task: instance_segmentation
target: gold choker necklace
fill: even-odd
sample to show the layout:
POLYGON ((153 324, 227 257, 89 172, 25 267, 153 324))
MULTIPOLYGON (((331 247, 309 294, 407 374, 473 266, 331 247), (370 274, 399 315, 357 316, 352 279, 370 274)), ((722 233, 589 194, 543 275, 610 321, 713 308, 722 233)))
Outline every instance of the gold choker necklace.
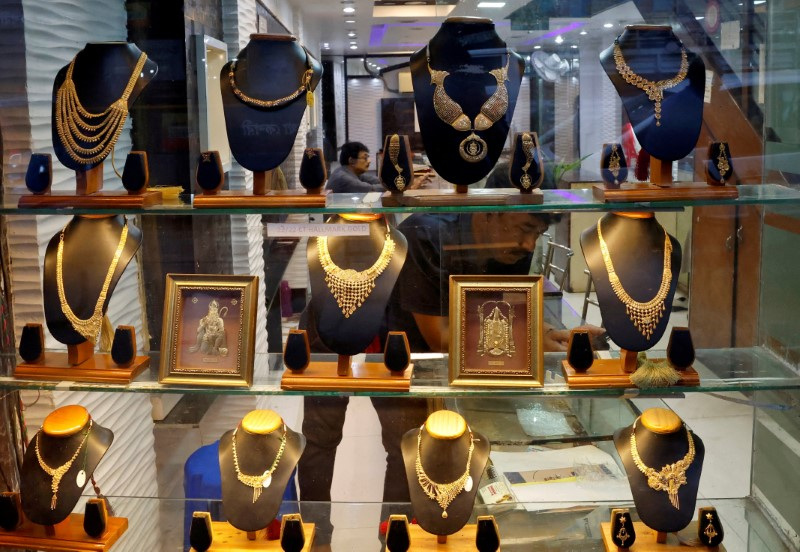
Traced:
POLYGON ((486 100, 480 109, 480 113, 474 118, 474 124, 464 112, 461 106, 448 96, 443 83, 450 72, 432 69, 430 63, 430 50, 426 47, 427 68, 431 76, 431 84, 435 85, 433 96, 434 109, 438 117, 444 122, 459 131, 471 133, 459 144, 459 155, 467 162, 475 163, 484 159, 488 151, 488 147, 485 141, 477 135, 474 131, 486 131, 506 114, 508 106, 508 92, 504 82, 508 80, 508 71, 510 60, 510 53, 506 49, 506 63, 504 67, 488 71, 496 80, 497 86, 495 91, 490 98, 486 100))
POLYGON ((114 273, 125 246, 128 233, 127 219, 124 219, 123 227, 115 253, 107 273, 91 316, 86 319, 79 318, 72 310, 67 300, 64 287, 63 270, 63 254, 66 226, 61 230, 57 252, 56 265, 56 276, 57 290, 62 312, 75 330, 90 342, 95 343, 103 322, 103 308, 114 273))
POLYGON ((665 240, 662 278, 660 286, 655 296, 647 302, 640 302, 633 299, 623 287, 612 262, 608 248, 601 231, 601 220, 597 221, 597 232, 602 256, 612 289, 619 300, 625 305, 626 313, 637 329, 647 340, 651 337, 665 310, 664 302, 670 288, 672 275, 671 264, 672 245, 666 230, 664 230, 665 240))
POLYGON ((239 464, 236 441, 236 437, 238 430, 238 426, 234 431, 232 437, 232 450, 234 463, 234 467, 238 480, 245 485, 251 487, 253 490, 252 502, 255 503, 261 495, 262 489, 268 488, 272 481, 272 476, 278 465, 281 459, 285 449, 287 438, 287 431, 284 423, 283 432, 278 451, 272 465, 260 475, 246 475, 241 472, 239 464))
POLYGON ((317 247, 319 260, 325 274, 325 283, 334 297, 345 318, 349 318, 366 300, 375 286, 375 280, 386 268, 390 264, 395 247, 395 241, 391 238, 389 226, 387 222, 385 238, 382 250, 378 258, 373 265, 362 271, 341 268, 334 263, 328 249, 328 240, 327 235, 317 238, 317 247))
POLYGON ((290 103, 297 99, 301 94, 306 93, 306 102, 309 107, 313 106, 313 93, 311 90, 311 82, 313 75, 313 69, 310 64, 308 53, 306 52, 306 69, 301 78, 300 84, 296 90, 290 94, 286 96, 272 100, 264 100, 247 95, 237 86, 235 74, 238 62, 238 60, 234 60, 229 67, 229 83, 233 92, 239 100, 248 105, 260 108, 274 108, 281 107, 290 103))
POLYGON ((523 174, 520 179, 520 183, 523 189, 528 189, 532 184, 532 180, 530 176, 527 172, 532 164, 534 155, 533 151, 535 146, 532 136, 528 133, 523 133, 522 138, 522 146, 526 161, 522 168, 523 174))
POLYGON ((403 168, 398 163, 400 148, 400 140, 398 134, 393 134, 390 139, 389 150, 389 157, 391 162, 397 173, 397 175, 394 180, 395 185, 399 191, 403 191, 406 185, 406 179, 402 176, 403 168))
POLYGON ((625 82, 638 88, 646 93, 650 101, 654 102, 654 115, 656 122, 656 126, 661 126, 662 103, 665 90, 676 86, 686 78, 688 70, 688 60, 685 48, 681 46, 681 60, 678 73, 673 78, 656 81, 652 81, 638 75, 630 68, 625 59, 619 44, 619 37, 614 41, 613 56, 618 73, 621 75, 625 82))
POLYGON ((421 461, 421 436, 424 425, 420 427, 418 435, 418 446, 415 467, 418 482, 424 493, 431 499, 436 501, 442 509, 441 517, 445 519, 448 517, 447 508, 458 495, 463 491, 470 492, 473 487, 473 481, 470 473, 471 461, 474 449, 474 441, 471 429, 468 428, 470 441, 466 467, 462 475, 453 481, 448 483, 438 483, 433 481, 425 472, 421 461))
POLYGON ((695 458, 695 447, 691 432, 686 428, 688 447, 686 455, 675 463, 665 465, 658 471, 644 464, 638 451, 635 433, 637 423, 639 418, 633 423, 630 439, 630 451, 634 463, 641 473, 647 477, 648 486, 654 490, 667 492, 670 503, 675 509, 679 509, 679 502, 678 491, 681 486, 687 483, 686 472, 695 458))
POLYGON ((56 94, 55 117, 57 135, 67 154, 76 162, 87 165, 102 161, 113 148, 122 130, 128 114, 128 100, 141 74, 147 59, 146 53, 141 53, 121 96, 102 112, 94 113, 85 109, 78 97, 75 85, 72 79, 76 58, 73 58, 68 67, 65 77, 56 94), (97 144, 92 147, 83 147, 78 141, 88 144, 97 144))
MULTIPOLYGON (((50 509, 55 510, 57 502, 58 489, 62 478, 69 470, 76 459, 87 440, 92 428, 93 422, 90 418, 88 427, 81 442, 70 459, 67 462, 56 468, 52 468, 47 465, 41 455, 40 448, 41 430, 36 434, 35 451, 36 457, 40 467, 47 475, 51 477, 51 489, 52 493, 50 509)), ((80 471, 76 479, 77 487, 82 488, 85 481, 85 464, 84 469, 80 471)))

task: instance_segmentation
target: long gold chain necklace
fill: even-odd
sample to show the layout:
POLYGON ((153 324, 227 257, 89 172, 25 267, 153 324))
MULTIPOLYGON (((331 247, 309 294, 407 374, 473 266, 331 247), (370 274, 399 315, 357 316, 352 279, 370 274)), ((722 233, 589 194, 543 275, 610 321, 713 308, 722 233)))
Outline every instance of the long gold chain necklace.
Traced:
POLYGON ((391 261, 395 247, 395 243, 390 234, 388 223, 383 247, 379 256, 372 266, 362 271, 341 268, 334 263, 328 249, 328 240, 327 235, 317 238, 318 258, 325 274, 325 283, 334 297, 345 318, 349 318, 366 300, 375 286, 375 279, 384 271, 391 261))
MULTIPOLYGON (((52 495, 50 509, 55 510, 57 502, 58 489, 62 478, 69 470, 76 459, 87 440, 92 428, 93 422, 90 418, 88 427, 82 440, 72 456, 67 462, 56 468, 51 468, 44 460, 41 455, 40 448, 41 431, 36 435, 35 450, 36 457, 40 467, 47 475, 51 477, 51 487, 52 495)), ((77 486, 82 487, 82 483, 77 486)), ((85 482, 85 471, 84 478, 83 482, 85 482)))
POLYGON ((528 189, 532 184, 532 180, 530 176, 527 172, 532 164, 534 155, 534 149, 535 145, 532 136, 528 133, 523 133, 522 138, 522 146, 526 161, 522 168, 523 174, 520 179, 520 183, 523 189, 528 189))
POLYGON ((403 168, 398 163, 400 148, 400 140, 398 134, 393 134, 390 139, 389 150, 389 159, 398 175, 394 179, 394 183, 399 191, 403 191, 406 185, 406 179, 402 176, 403 168))
POLYGON ((306 101, 308 106, 313 106, 313 93, 310 86, 313 75, 313 68, 311 68, 309 63, 308 54, 306 53, 306 69, 300 80, 300 84, 296 90, 286 96, 272 100, 265 100, 249 96, 238 87, 235 76, 238 60, 233 61, 230 66, 228 75, 231 88, 233 92, 239 100, 246 104, 256 107, 263 108, 272 108, 281 107, 290 103, 297 99, 301 94, 306 93, 306 101))
POLYGON ((445 519, 448 517, 447 508, 458 495, 463 491, 470 492, 473 486, 473 481, 470 473, 471 461, 474 449, 474 441, 472 431, 469 429, 470 444, 465 469, 461 476, 449 483, 438 483, 432 480, 426 473, 422 465, 421 458, 421 438, 424 424, 420 429, 418 435, 418 445, 415 466, 416 473, 419 484, 425 494, 431 499, 436 501, 442 509, 441 517, 445 519))
POLYGON ((609 164, 608 168, 614 178, 615 183, 619 182, 618 181, 618 177, 620 172, 621 165, 620 160, 620 156, 618 152, 618 148, 616 144, 611 144, 611 151, 609 157, 609 164))
POLYGON ((618 299, 625 305, 626 313, 637 329, 645 338, 649 339, 653 333, 665 310, 664 302, 668 293, 672 280, 671 261, 672 245, 666 230, 664 230, 665 237, 662 279, 659 289, 653 298, 646 302, 640 302, 633 299, 623 287, 612 262, 608 248, 601 231, 601 220, 597 221, 597 232, 603 259, 611 287, 618 299))
POLYGON ((66 226, 61 230, 57 252, 56 265, 56 279, 58 295, 62 312, 75 330, 86 339, 94 343, 101 328, 103 317, 103 308, 111 282, 127 240, 128 230, 127 219, 125 219, 117 248, 107 273, 91 316, 86 319, 79 318, 72 310, 67 300, 64 287, 63 270, 63 254, 66 226))
POLYGON ((285 425, 283 427, 283 433, 275 459, 269 468, 259 475, 247 475, 242 473, 240 469, 237 450, 236 437, 238 430, 238 426, 234 431, 232 437, 232 448, 235 472, 239 481, 245 485, 251 487, 253 490, 252 502, 255 503, 261 495, 262 489, 268 488, 272 481, 272 475, 276 469, 281 459, 285 449, 287 438, 287 431, 285 425))
POLYGON ((719 142, 719 154, 717 160, 717 168, 720 174, 720 179, 724 182, 725 177, 730 168, 729 162, 728 162, 726 150, 726 146, 725 142, 719 142))
POLYGON ((121 132, 128 114, 128 100, 141 74, 147 59, 146 53, 141 53, 121 96, 102 112, 94 113, 87 110, 81 103, 74 83, 72 79, 76 58, 73 58, 69 65, 63 82, 57 90, 55 110, 56 128, 60 141, 68 155, 75 161, 82 164, 91 164, 103 160, 113 148, 121 132), (78 140, 87 144, 95 144, 91 147, 85 147, 78 143, 78 140))
POLYGON ((617 71, 627 83, 632 85, 644 91, 647 95, 650 101, 654 102, 654 116, 656 120, 656 126, 661 126, 662 103, 665 90, 676 86, 686 78, 688 70, 688 60, 685 48, 681 46, 681 60, 678 73, 672 78, 655 81, 649 80, 635 73, 628 65, 625 59, 619 44, 619 40, 617 37, 614 44, 613 55, 617 71))
POLYGON ((686 472, 695 457, 695 446, 691 432, 686 428, 688 447, 686 455, 675 463, 665 465, 658 471, 644 464, 639 454, 635 434, 638 417, 633 426, 630 438, 630 449, 632 458, 636 466, 647 478, 648 486, 654 490, 667 492, 671 504, 675 509, 679 509, 679 502, 678 491, 681 486, 687 483, 686 472))
POLYGON ((459 154, 465 161, 473 163, 483 160, 487 154, 488 147, 485 141, 477 135, 474 131, 486 131, 506 114, 508 106, 508 92, 504 82, 508 80, 508 71, 510 60, 510 53, 506 50, 506 63, 504 67, 488 71, 495 78, 497 85, 496 89, 492 96, 480 107, 480 112, 475 118, 473 123, 463 111, 462 107, 447 94, 443 83, 450 72, 442 70, 434 70, 430 63, 430 49, 426 48, 427 67, 431 77, 431 84, 435 85, 433 96, 434 109, 438 117, 444 122, 459 131, 471 133, 459 144, 459 154))

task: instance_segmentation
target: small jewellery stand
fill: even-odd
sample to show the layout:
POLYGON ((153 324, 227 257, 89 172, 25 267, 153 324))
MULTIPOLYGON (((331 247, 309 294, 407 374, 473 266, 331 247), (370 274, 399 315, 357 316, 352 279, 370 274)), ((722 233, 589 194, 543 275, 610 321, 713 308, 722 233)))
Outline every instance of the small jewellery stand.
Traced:
POLYGON ((210 514, 206 512, 194 512, 190 540, 192 544, 191 552, 215 552, 219 551, 238 552, 253 550, 268 552, 310 552, 312 548, 315 530, 315 525, 311 523, 304 523, 300 514, 289 514, 282 516, 280 538, 276 540, 267 540, 267 530, 245 532, 235 528, 226 522, 210 521, 210 514), (197 544, 202 542, 204 546, 197 544))
POLYGON ((409 524, 407 517, 403 515, 390 515, 386 538, 386 546, 387 552, 393 552, 460 551, 495 552, 500 550, 500 537, 496 521, 493 515, 477 516, 477 524, 468 524, 455 533, 447 536, 434 535, 427 532, 416 524, 409 524))
POLYGON ((666 533, 653 530, 642 522, 631 520, 628 509, 612 509, 611 521, 601 523, 601 529, 604 546, 607 552, 629 551, 634 552, 686 552, 708 550, 722 552, 726 550, 722 542, 723 531, 715 508, 699 508, 698 513, 698 521, 691 522, 689 526, 677 533, 666 533), (619 546, 624 541, 627 546, 619 546))

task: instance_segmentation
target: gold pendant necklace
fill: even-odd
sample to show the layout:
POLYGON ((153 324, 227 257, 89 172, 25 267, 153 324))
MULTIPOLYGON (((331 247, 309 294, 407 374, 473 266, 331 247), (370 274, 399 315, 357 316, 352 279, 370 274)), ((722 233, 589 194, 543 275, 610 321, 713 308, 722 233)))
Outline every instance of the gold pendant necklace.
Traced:
POLYGON ((391 162, 397 173, 397 175, 394 179, 394 183, 399 191, 403 191, 406 185, 406 179, 402 176, 403 168, 398 163, 400 148, 400 140, 398 134, 393 134, 390 139, 389 150, 389 157, 391 162))
POLYGON ((613 56, 618 73, 621 75, 625 82, 638 88, 646 93, 650 101, 654 102, 654 116, 656 120, 656 126, 661 126, 662 103, 665 90, 676 86, 686 78, 688 70, 688 60, 685 48, 681 46, 681 60, 678 73, 672 78, 656 81, 652 81, 638 75, 629 67, 625 59, 619 44, 619 37, 614 41, 613 56))
POLYGON ((666 230, 663 231, 665 235, 662 280, 659 288, 654 297, 646 302, 640 302, 633 299, 623 287, 613 265, 608 248, 601 231, 601 220, 597 221, 597 231, 601 252, 611 287, 618 299, 625 305, 626 313, 637 329, 647 340, 651 337, 665 310, 664 300, 666 299, 671 283, 672 276, 671 261, 672 245, 666 230))
POLYGON ((614 183, 617 184, 618 182, 618 178, 621 166, 619 153, 618 153, 616 144, 612 144, 611 148, 611 152, 609 156, 609 170, 614 178, 614 183))
POLYGON ((727 157, 726 150, 726 146, 724 142, 720 142, 719 149, 719 154, 717 160, 717 168, 720 174, 720 181, 724 183, 725 179, 725 176, 730 169, 730 166, 727 157))
MULTIPOLYGON (((64 464, 56 468, 51 468, 44 460, 41 455, 40 448, 41 430, 36 434, 35 451, 36 457, 40 467, 47 475, 51 477, 51 487, 52 495, 50 509, 55 510, 57 502, 58 489, 62 478, 69 470, 76 459, 87 440, 91 431, 93 422, 90 418, 88 427, 83 438, 71 458, 64 464)), ((85 472, 83 472, 84 476, 83 482, 85 483, 85 472)), ((81 487, 84 485, 80 484, 77 486, 81 487)))
POLYGON ((471 429, 468 428, 470 440, 469 448, 465 471, 458 478, 451 482, 447 483, 438 483, 433 481, 426 473, 422 465, 421 458, 421 436, 424 425, 420 427, 418 435, 418 444, 415 468, 418 482, 423 491, 431 500, 435 500, 442 509, 441 517, 445 519, 448 517, 447 508, 458 495, 463 491, 470 492, 473 486, 473 482, 470 472, 471 461, 474 449, 474 441, 471 429))
POLYGON ((283 432, 278 451, 272 465, 260 475, 247 475, 242 473, 240 469, 239 464, 236 441, 236 437, 238 430, 238 426, 234 431, 232 437, 232 448, 235 472, 239 481, 245 485, 253 489, 253 493, 252 502, 255 503, 261 495, 262 489, 268 488, 272 481, 272 475, 276 469, 281 459, 285 449, 287 438, 287 431, 284 423, 283 432))
POLYGON ((233 61, 229 67, 228 77, 230 86, 233 92, 239 100, 248 105, 260 108, 274 108, 281 107, 290 103, 297 99, 304 91, 306 94, 306 102, 309 107, 313 106, 313 93, 310 86, 313 75, 313 69, 310 65, 308 53, 306 51, 306 70, 301 77, 300 84, 297 89, 290 94, 286 96, 272 100, 264 100, 250 96, 245 93, 237 86, 235 74, 238 62, 238 60, 233 61))
POLYGON ((679 502, 678 491, 681 486, 687 483, 686 472, 695 457, 695 447, 691 432, 686 428, 688 447, 686 455, 675 463, 665 465, 658 471, 644 464, 638 451, 635 433, 637 423, 639 418, 633 423, 630 439, 630 449, 632 458, 639 471, 647 477, 648 486, 657 491, 663 491, 668 494, 670 503, 675 509, 679 509, 679 502))
POLYGON ((479 335, 477 352, 481 356, 488 354, 492 356, 504 356, 511 357, 515 352, 515 345, 513 337, 513 328, 514 310, 512 305, 504 301, 496 302, 488 301, 478 306, 479 324, 479 335), (494 303, 494 307, 489 315, 484 318, 484 306, 494 303), (507 316, 500 311, 500 305, 505 305, 507 316))
POLYGON ((75 330, 90 342, 95 343, 103 322, 103 308, 111 282, 120 258, 125 246, 128 233, 127 219, 125 217, 118 245, 107 273, 91 316, 86 319, 79 318, 72 310, 67 300, 64 287, 63 270, 63 254, 66 226, 61 230, 57 252, 56 265, 56 278, 57 290, 62 312, 75 330))
POLYGON ((67 154, 76 162, 87 165, 103 160, 113 148, 121 132, 128 114, 128 100, 141 74, 147 59, 146 53, 141 53, 121 96, 102 112, 94 113, 85 109, 78 97, 76 88, 72 78, 76 58, 73 58, 68 67, 65 77, 56 94, 55 117, 57 135, 67 154), (82 142, 94 146, 85 147, 78 143, 78 139, 82 142))
POLYGON ((349 318, 366 300, 375 286, 375 279, 384 271, 391 261, 395 247, 395 243, 391 237, 389 227, 387 222, 385 239, 381 253, 373 265, 362 271, 341 268, 334 263, 328 249, 327 236, 317 237, 317 247, 319 260, 325 274, 325 283, 334 297, 345 318, 349 318))
POLYGON ((448 71, 432 69, 430 63, 430 50, 426 48, 427 67, 431 77, 431 84, 436 85, 433 94, 433 103, 436 114, 442 121, 459 131, 471 133, 459 144, 459 155, 467 162, 475 163, 484 159, 488 151, 488 145, 474 132, 487 130, 506 114, 508 106, 508 92, 504 82, 508 80, 508 71, 510 60, 510 53, 506 51, 506 63, 504 67, 488 71, 496 80, 497 86, 495 91, 480 108, 480 112, 475 118, 473 123, 459 104, 450 98, 445 89, 444 82, 449 73, 448 71))
POLYGON ((532 136, 528 133, 523 133, 522 138, 522 146, 526 161, 522 168, 523 174, 520 179, 520 183, 523 189, 528 189, 532 184, 532 180, 530 176, 527 172, 532 164, 534 155, 533 154, 533 150, 535 146, 532 136))

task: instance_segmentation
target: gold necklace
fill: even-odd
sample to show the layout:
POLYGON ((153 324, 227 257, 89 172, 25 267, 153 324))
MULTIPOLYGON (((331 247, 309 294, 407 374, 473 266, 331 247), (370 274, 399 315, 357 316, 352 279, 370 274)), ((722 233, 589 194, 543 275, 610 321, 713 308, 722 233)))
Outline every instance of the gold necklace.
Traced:
POLYGON ((660 122, 662 110, 661 103, 663 99, 664 90, 677 86, 680 83, 686 78, 688 70, 688 60, 685 48, 681 46, 681 61, 678 73, 673 78, 656 81, 652 81, 638 75, 629 67, 625 59, 619 44, 619 39, 617 38, 614 43, 613 55, 617 71, 627 83, 632 85, 644 91, 650 100, 654 102, 654 116, 656 120, 656 126, 661 126, 660 122))
POLYGON ((522 168, 523 174, 520 179, 520 183, 523 189, 528 189, 532 184, 532 180, 527 171, 528 171, 533 161, 533 150, 535 146, 533 139, 529 133, 523 133, 522 138, 522 146, 526 161, 522 168))
POLYGON ((626 306, 626 313, 637 329, 648 340, 652 335, 665 310, 664 302, 670 288, 672 275, 671 268, 671 261, 672 245, 666 230, 664 230, 665 237, 662 279, 659 289, 653 298, 646 302, 640 302, 633 299, 623 287, 613 265, 608 248, 601 231, 601 220, 597 221, 597 231, 601 252, 611 287, 617 297, 626 306))
POLYGON ((63 255, 65 231, 68 225, 61 230, 56 259, 56 279, 58 295, 62 312, 75 330, 87 340, 94 343, 101 328, 103 319, 103 308, 111 281, 116 270, 117 265, 125 246, 128 233, 127 219, 125 218, 119 242, 91 316, 86 319, 79 318, 72 310, 67 300, 64 287, 63 272, 63 255))
POLYGON ((665 465, 658 471, 644 464, 638 451, 635 433, 637 423, 639 418, 633 424, 630 439, 630 449, 632 458, 636 466, 647 478, 648 486, 654 490, 667 492, 671 504, 675 509, 679 509, 679 502, 678 491, 681 486, 687 483, 686 472, 695 457, 695 447, 691 432, 686 428, 688 447, 686 455, 675 463, 665 465))
POLYGON ((473 481, 470 473, 471 461, 474 449, 474 441, 472 432, 469 428, 470 443, 469 448, 465 471, 458 478, 451 482, 447 483, 438 483, 433 481, 425 472, 421 461, 421 436, 424 425, 420 427, 418 435, 418 446, 415 467, 418 482, 424 493, 431 499, 436 501, 442 509, 441 517, 445 519, 448 517, 447 508, 458 495, 463 491, 470 492, 473 486, 473 481))
POLYGON ((400 148, 400 140, 398 134, 393 134, 390 139, 389 150, 389 155, 390 161, 393 165, 397 173, 397 175, 394 180, 395 185, 399 191, 403 191, 406 185, 406 179, 402 176, 403 168, 398 163, 400 148))
POLYGON ((391 261, 395 246, 395 241, 391 238, 389 226, 387 222, 385 239, 381 253, 373 265, 362 271, 341 268, 333 262, 328 248, 327 235, 317 238, 318 258, 325 274, 325 282, 345 317, 349 318, 366 300, 375 286, 375 279, 384 271, 391 261))
POLYGON ((619 153, 618 153, 616 144, 611 144, 611 152, 609 156, 609 170, 614 178, 614 183, 617 184, 618 182, 618 178, 621 166, 619 153))
POLYGON ((725 142, 720 142, 719 149, 719 154, 717 160, 717 168, 720 174, 720 181, 724 183, 725 179, 725 176, 730 169, 729 163, 727 159, 725 142))
POLYGON ((141 53, 121 96, 102 112, 94 113, 85 109, 78 97, 76 88, 72 78, 76 58, 73 58, 69 65, 63 82, 59 87, 56 94, 55 117, 57 135, 67 154, 76 162, 87 165, 103 160, 113 148, 122 130, 128 114, 128 100, 141 74, 147 59, 146 53, 141 53), (83 147, 77 140, 89 144, 96 144, 92 147, 83 147))
POLYGON ((272 475, 276 469, 281 459, 285 449, 287 438, 287 431, 284 423, 283 429, 283 433, 276 456, 271 466, 260 475, 247 475, 242 473, 240 469, 237 451, 236 438, 238 427, 234 430, 232 437, 232 448, 235 472, 239 481, 245 485, 251 487, 253 490, 252 502, 255 503, 261 495, 262 489, 268 488, 272 481, 272 475))
POLYGON ((35 451, 36 457, 40 467, 45 473, 51 477, 51 487, 52 495, 50 509, 55 510, 57 503, 57 498, 58 490, 62 477, 67 473, 78 456, 83 446, 86 442, 92 429, 93 422, 90 418, 88 427, 82 440, 72 456, 67 462, 56 468, 52 468, 43 460, 40 450, 40 440, 41 430, 36 434, 35 451))
POLYGON ((450 72, 432 69, 430 63, 430 50, 426 48, 427 67, 431 77, 431 84, 436 85, 433 94, 433 103, 436 114, 442 121, 459 131, 471 133, 459 144, 459 154, 465 161, 473 163, 478 162, 484 159, 488 151, 486 142, 474 132, 487 130, 506 114, 508 106, 508 92, 504 82, 508 80, 508 71, 510 60, 510 53, 506 51, 506 63, 504 67, 488 71, 496 80, 497 88, 490 98, 485 101, 473 123, 463 111, 462 107, 447 94, 443 83, 450 72))
POLYGON ((238 60, 233 61, 230 66, 228 75, 231 88, 233 92, 239 100, 246 104, 256 107, 263 108, 272 108, 281 107, 294 101, 304 92, 306 92, 306 102, 309 107, 313 106, 313 93, 310 88, 310 84, 313 76, 313 68, 310 66, 308 53, 306 52, 306 69, 301 78, 300 84, 296 90, 286 96, 272 100, 264 100, 250 96, 245 93, 237 86, 235 74, 238 60))

